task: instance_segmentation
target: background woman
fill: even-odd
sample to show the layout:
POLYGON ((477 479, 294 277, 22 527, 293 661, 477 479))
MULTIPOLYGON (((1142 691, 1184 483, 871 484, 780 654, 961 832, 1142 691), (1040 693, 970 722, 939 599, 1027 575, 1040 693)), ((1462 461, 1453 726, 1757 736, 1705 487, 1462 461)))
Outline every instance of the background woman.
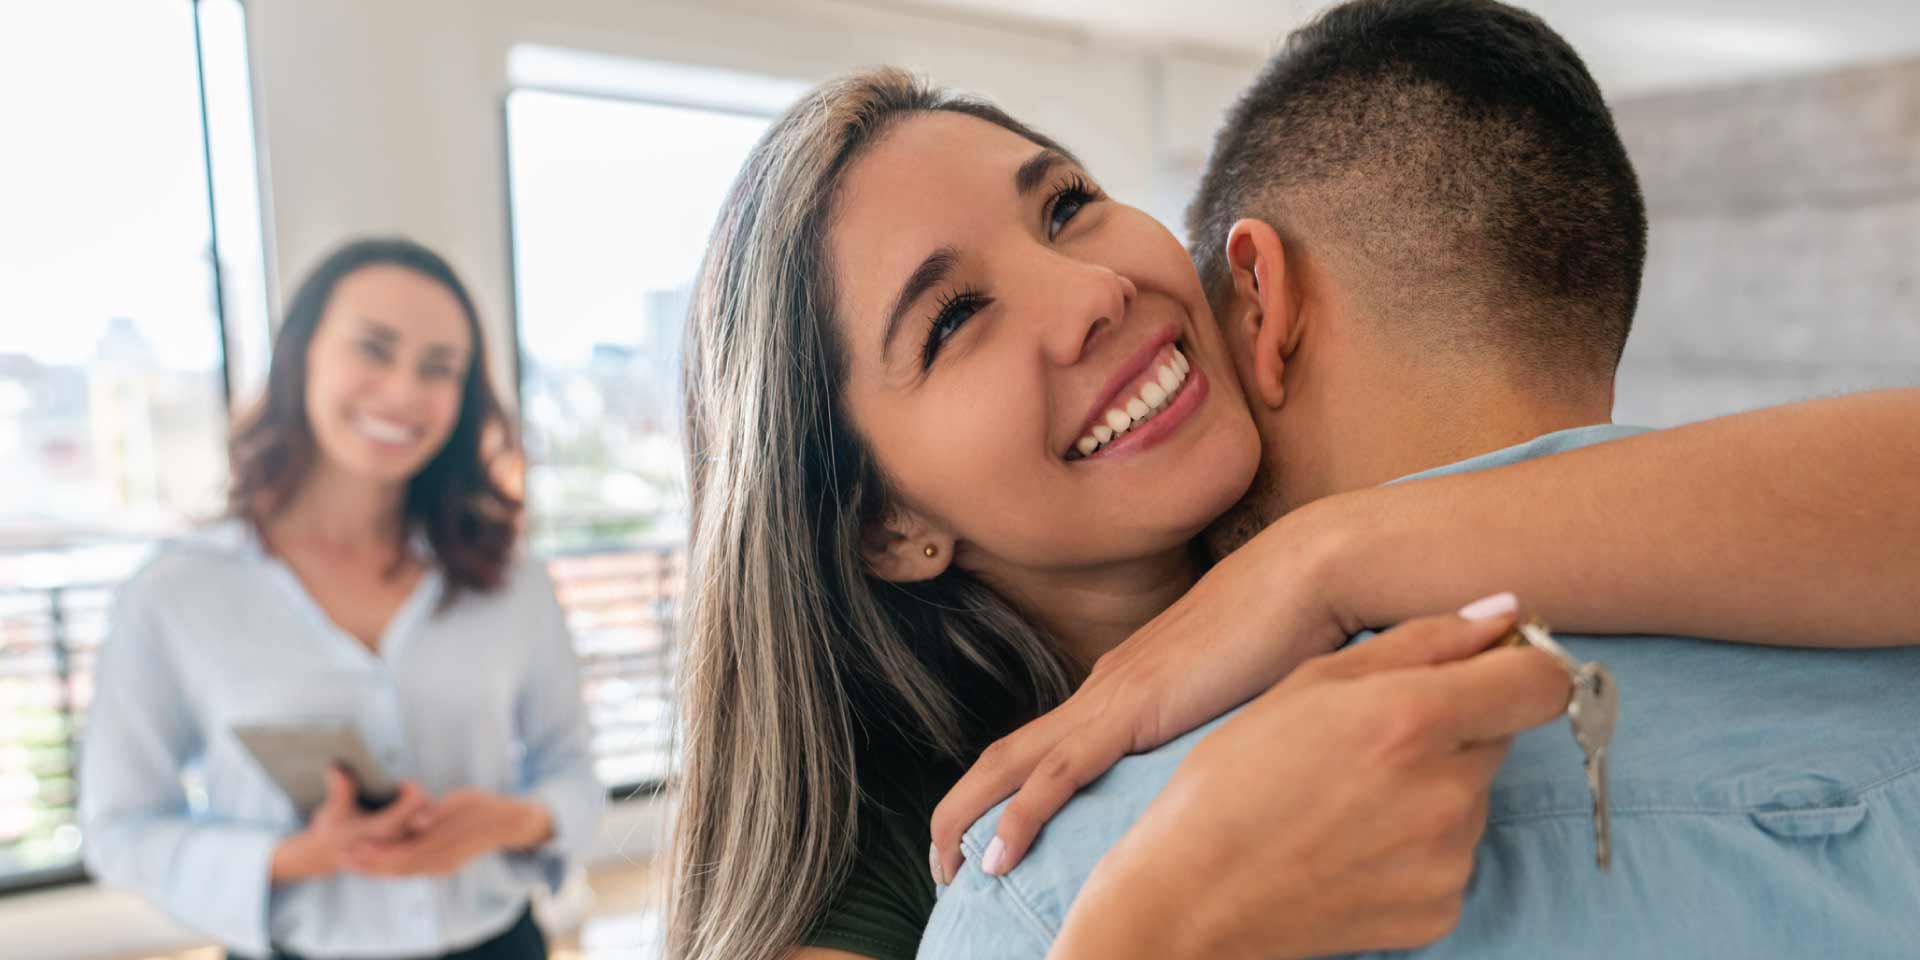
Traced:
POLYGON ((520 502, 501 488, 491 463, 506 436, 472 299, 449 266, 433 252, 406 240, 359 240, 332 253, 299 287, 277 336, 264 405, 234 437, 230 518, 166 546, 122 588, 100 664, 84 754, 82 812, 89 869, 104 882, 140 892, 182 922, 245 955, 317 957, 545 957, 545 944, 527 909, 534 884, 556 885, 589 843, 606 795, 594 776, 575 658, 552 584, 537 560, 516 552, 520 502), (306 823, 232 733, 235 725, 314 720, 352 724, 401 792, 379 813, 361 810, 346 775, 330 770, 326 801, 306 823), (181 777, 193 770, 205 793, 191 796, 181 777))

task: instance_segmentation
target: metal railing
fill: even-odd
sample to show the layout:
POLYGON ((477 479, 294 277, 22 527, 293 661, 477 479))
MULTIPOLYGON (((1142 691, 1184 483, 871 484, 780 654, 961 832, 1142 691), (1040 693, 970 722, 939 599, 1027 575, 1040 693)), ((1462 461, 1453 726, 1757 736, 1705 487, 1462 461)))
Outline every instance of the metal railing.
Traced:
MULTIPOLYGON (((78 752, 93 691, 93 666, 105 636, 114 583, 78 583, 40 588, 0 588, 0 892, 79 878, 81 836, 76 818, 78 752)), ((674 623, 684 571, 684 549, 676 544, 561 553, 547 560, 576 645, 599 775, 620 796, 657 786, 666 776, 670 746, 674 623)))

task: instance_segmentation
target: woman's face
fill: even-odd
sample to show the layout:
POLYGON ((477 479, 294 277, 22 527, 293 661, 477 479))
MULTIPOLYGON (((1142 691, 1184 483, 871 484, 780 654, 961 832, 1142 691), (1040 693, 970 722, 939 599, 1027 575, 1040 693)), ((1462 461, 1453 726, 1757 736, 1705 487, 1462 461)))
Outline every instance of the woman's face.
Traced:
POLYGON ((307 359, 306 409, 320 452, 329 464, 350 474, 391 483, 405 482, 437 453, 456 425, 472 346, 468 322, 457 297, 438 282, 406 267, 376 264, 355 270, 338 282, 313 335, 307 359))
POLYGON ((829 237, 841 332, 850 361, 845 393, 848 410, 912 516, 956 543, 956 563, 986 574, 1088 567, 1139 558, 1180 546, 1240 498, 1255 471, 1260 444, 1193 266, 1177 239, 1144 212, 1104 198, 1091 176, 1069 160, 993 123, 951 112, 929 112, 901 121, 847 172, 829 237))

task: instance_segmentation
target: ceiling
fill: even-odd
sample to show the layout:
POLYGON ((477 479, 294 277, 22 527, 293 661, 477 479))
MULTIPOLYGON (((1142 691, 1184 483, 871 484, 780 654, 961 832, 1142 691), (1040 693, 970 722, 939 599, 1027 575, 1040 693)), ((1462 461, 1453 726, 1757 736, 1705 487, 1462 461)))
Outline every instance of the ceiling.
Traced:
MULTIPOLYGON (((1610 95, 1721 84, 1776 75, 1813 72, 1850 64, 1920 57, 1920 3, 1915 0, 1834 0, 1822 4, 1800 0, 1520 0, 1519 5, 1537 12, 1573 43, 1610 95)), ((1275 42, 1328 4, 1321 0, 891 0, 891 5, 1009 21, 1040 21, 1056 29, 1159 46, 1186 47, 1232 57, 1263 58, 1275 42)))

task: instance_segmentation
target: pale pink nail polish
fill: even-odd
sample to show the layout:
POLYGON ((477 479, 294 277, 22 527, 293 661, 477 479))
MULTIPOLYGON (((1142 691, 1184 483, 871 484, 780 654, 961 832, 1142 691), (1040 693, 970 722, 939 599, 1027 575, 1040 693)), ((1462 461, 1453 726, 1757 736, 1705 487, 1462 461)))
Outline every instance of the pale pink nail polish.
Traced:
POLYGON ((986 874, 993 876, 999 876, 1004 873, 1006 853, 1003 842, 996 836, 989 844, 983 856, 981 867, 986 874))
POLYGON ((1458 615, 1467 620, 1486 620, 1513 613, 1518 609, 1517 598, 1512 592, 1501 592, 1475 601, 1463 607, 1458 611, 1458 615))

